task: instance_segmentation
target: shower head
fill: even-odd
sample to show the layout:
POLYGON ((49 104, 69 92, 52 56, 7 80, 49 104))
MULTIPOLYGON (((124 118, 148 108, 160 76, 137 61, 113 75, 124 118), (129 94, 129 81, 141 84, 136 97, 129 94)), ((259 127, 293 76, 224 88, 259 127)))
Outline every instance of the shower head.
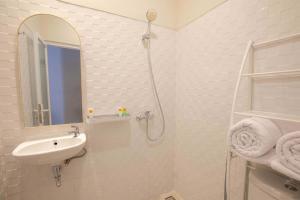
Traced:
POLYGON ((152 9, 149 9, 146 14, 146 15, 148 22, 152 22, 153 21, 157 18, 157 14, 156 10, 152 9))
POLYGON ((150 41, 152 37, 156 37, 155 36, 151 31, 151 22, 155 20, 157 18, 157 14, 156 10, 152 9, 148 9, 147 14, 146 12, 146 17, 148 21, 148 25, 147 32, 142 36, 142 40, 144 44, 145 48, 148 48, 150 44, 150 41))

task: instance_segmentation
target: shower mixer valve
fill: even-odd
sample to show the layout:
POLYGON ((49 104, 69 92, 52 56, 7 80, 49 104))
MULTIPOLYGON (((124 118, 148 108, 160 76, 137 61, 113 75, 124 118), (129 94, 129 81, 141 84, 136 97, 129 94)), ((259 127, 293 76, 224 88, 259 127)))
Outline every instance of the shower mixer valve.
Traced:
POLYGON ((136 120, 138 121, 145 120, 143 119, 148 120, 149 120, 152 114, 151 115, 151 111, 145 111, 136 116, 136 120))

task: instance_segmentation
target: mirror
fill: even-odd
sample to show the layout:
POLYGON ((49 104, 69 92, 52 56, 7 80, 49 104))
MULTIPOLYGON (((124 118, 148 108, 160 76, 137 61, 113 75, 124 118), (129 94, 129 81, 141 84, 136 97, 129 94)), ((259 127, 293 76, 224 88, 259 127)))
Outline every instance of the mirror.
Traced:
POLYGON ((82 101, 81 78, 80 41, 77 33, 69 23, 58 17, 46 14, 39 14, 27 18, 20 26, 18 32, 18 40, 20 87, 21 99, 24 123, 26 128, 27 127, 53 125, 74 123, 78 123, 82 122, 82 101))

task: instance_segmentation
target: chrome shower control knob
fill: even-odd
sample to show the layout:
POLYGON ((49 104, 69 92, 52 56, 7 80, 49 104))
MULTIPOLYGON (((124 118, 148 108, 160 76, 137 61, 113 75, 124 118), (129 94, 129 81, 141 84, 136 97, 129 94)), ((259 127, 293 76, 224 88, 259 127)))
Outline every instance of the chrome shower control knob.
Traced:
POLYGON ((147 111, 143 112, 136 116, 136 120, 139 121, 146 119, 146 120, 150 119, 151 115, 151 111, 147 111))

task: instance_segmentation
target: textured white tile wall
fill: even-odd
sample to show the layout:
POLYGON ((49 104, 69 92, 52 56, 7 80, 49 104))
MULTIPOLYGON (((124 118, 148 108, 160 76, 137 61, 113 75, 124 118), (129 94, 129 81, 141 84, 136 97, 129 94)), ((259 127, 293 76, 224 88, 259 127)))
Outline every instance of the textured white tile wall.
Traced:
MULTIPOLYGON (((61 188, 56 188, 52 176, 50 166, 37 167, 21 165, 13 159, 10 153, 19 141, 62 133, 70 128, 68 126, 22 129, 18 107, 16 79, 15 75, 17 44, 17 29, 22 20, 31 15, 39 13, 48 13, 62 17, 72 24, 78 32, 81 40, 83 61, 86 80, 86 86, 87 106, 95 108, 97 114, 114 113, 119 105, 126 106, 133 117, 137 113, 146 109, 156 110, 153 100, 146 59, 146 52, 141 43, 141 36, 146 29, 147 24, 101 12, 61 3, 54 0, 0 0, 0 128, 1 142, 0 146, 1 158, 0 176, 1 180, 0 189, 1 194, 7 199, 37 200, 60 199, 97 199, 114 200, 119 199, 142 200, 157 199, 159 194, 170 191, 173 187, 173 141, 175 129, 175 32, 164 28, 153 27, 153 31, 158 36, 153 42, 153 49, 154 71, 159 92, 166 116, 166 136, 160 144, 149 144, 145 137, 145 125, 137 123, 134 118, 128 123, 110 123, 85 127, 88 137, 88 153, 85 158, 72 162, 69 166, 63 169, 63 184, 61 188)), ((156 111, 154 136, 161 125, 156 111)))
MULTIPOLYGON (((230 112, 234 88, 241 62, 248 40, 261 41, 269 40, 278 37, 300 32, 300 2, 296 0, 230 0, 177 32, 177 64, 176 77, 177 86, 176 95, 177 131, 175 143, 175 189, 187 200, 197 200, 201 199, 218 200, 223 199, 223 190, 225 151, 225 138, 229 123, 230 112)), ((233 194, 233 199, 241 199, 241 180, 243 172, 241 167, 242 163, 238 160, 233 163, 232 178, 235 183, 232 188, 233 194)), ((297 67, 299 70, 299 53, 297 60, 292 49, 280 47, 280 52, 294 57, 290 60, 285 55, 283 61, 288 60, 288 68, 297 67)), ((276 59, 262 60, 270 63, 283 58, 276 57, 276 59)), ((270 99, 266 99, 256 106, 270 103, 270 99)), ((289 86, 280 83, 280 91, 289 86)), ((300 100, 295 98, 288 100, 294 104, 300 100)), ((292 108, 286 108, 286 112, 292 108)), ((296 84, 295 89, 299 88, 296 84)))

